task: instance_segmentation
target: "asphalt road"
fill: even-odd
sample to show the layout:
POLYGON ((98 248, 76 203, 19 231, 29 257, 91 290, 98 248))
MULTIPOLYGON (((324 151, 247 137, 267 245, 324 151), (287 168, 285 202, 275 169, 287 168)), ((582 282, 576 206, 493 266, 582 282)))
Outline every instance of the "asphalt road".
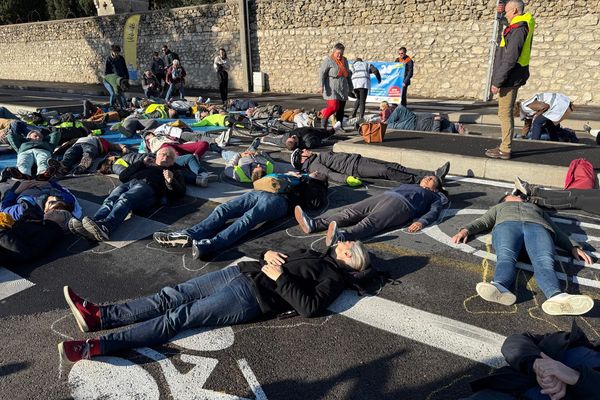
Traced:
MULTIPOLYGON (((79 331, 62 295, 62 285, 69 285, 94 302, 111 303, 149 294, 162 288, 231 264, 242 256, 255 257, 268 248, 286 252, 303 247, 324 250, 323 234, 303 235, 291 218, 260 227, 250 237, 208 262, 192 261, 189 249, 165 249, 157 247, 148 236, 121 248, 106 244, 91 244, 71 236, 46 259, 20 267, 0 264, 35 285, 0 301, 0 393, 6 399, 123 398, 227 399, 239 397, 262 399, 457 399, 470 393, 468 381, 486 375, 501 362, 499 346, 505 336, 528 330, 541 333, 570 328, 573 318, 546 316, 540 309, 543 297, 530 273, 519 273, 517 283, 518 303, 510 308, 483 302, 475 294, 475 283, 492 278, 494 264, 486 235, 459 248, 444 243, 461 225, 490 208, 507 189, 495 183, 466 180, 448 182, 451 204, 442 223, 415 235, 397 229, 367 241, 377 269, 387 272, 391 279, 381 284, 377 295, 360 297, 348 291, 321 317, 262 321, 221 329, 186 333, 183 338, 165 345, 129 351, 95 361, 83 361, 73 365, 61 363, 55 346, 63 339, 91 337, 79 331), (459 215, 454 215, 456 209, 466 209, 459 215)), ((162 226, 185 228, 206 216, 218 203, 202 198, 188 197, 179 203, 162 208, 146 219, 137 219, 137 227, 162 226)), ((100 203, 116 182, 112 177, 92 176, 62 181, 85 202, 100 203)), ((357 189, 334 185, 330 190, 329 204, 324 213, 334 212, 345 205, 385 190, 387 184, 376 182, 357 189)), ((597 269, 576 267, 568 261, 557 262, 556 269, 579 277, 585 285, 568 284, 569 291, 587 293, 599 300, 597 269)), ((561 217, 585 220, 585 225, 561 224, 571 235, 586 235, 590 251, 597 245, 599 220, 576 212, 562 212, 561 217)), ((593 340, 600 337, 599 307, 576 321, 593 340)), ((232 190, 222 182, 193 191, 201 197, 232 190)))

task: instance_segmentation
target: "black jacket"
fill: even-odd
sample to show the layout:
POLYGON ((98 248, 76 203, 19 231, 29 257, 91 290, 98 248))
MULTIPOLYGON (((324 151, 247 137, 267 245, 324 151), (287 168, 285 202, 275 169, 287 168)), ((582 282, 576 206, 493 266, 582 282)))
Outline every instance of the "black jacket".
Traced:
POLYGON ((306 127, 302 127, 293 130, 283 135, 284 139, 283 140, 284 145, 286 140, 290 137, 296 135, 299 140, 299 148, 304 149, 312 149, 320 147, 326 145, 330 144, 326 139, 333 135, 336 131, 320 128, 306 127))
POLYGON ((134 179, 145 182, 153 189, 157 199, 165 195, 170 198, 184 197, 186 190, 185 181, 180 169, 177 165, 169 168, 164 168, 156 166, 147 166, 142 160, 133 163, 119 174, 119 179, 124 183, 134 179), (163 175, 165 169, 173 170, 174 176, 170 185, 167 185, 163 175))
MULTIPOLYGON (((560 332, 543 335, 536 335, 528 333, 511 335, 507 338, 502 347, 502 352, 509 366, 501 368, 488 376, 470 383, 474 391, 478 391, 486 388, 518 396, 524 393, 528 389, 537 385, 533 365, 534 361, 540 357, 540 353, 543 352, 553 359, 560 359, 566 350, 581 346, 600 351, 600 343, 591 343, 580 328, 573 322, 571 332, 560 332)), ((593 369, 584 367, 578 369, 581 375, 576 385, 567 387, 567 394, 565 399, 579 400, 598 399, 600 391, 600 368, 593 369)))
POLYGON ((10 229, 6 229, 0 230, 0 263, 8 262, 19 263, 42 257, 49 253, 63 238, 63 232, 59 225, 52 221, 19 221, 10 229))
POLYGON ((302 166, 302 170, 308 172, 318 172, 327 176, 329 180, 340 182, 345 182, 348 176, 356 176, 357 168, 361 158, 361 155, 353 153, 335 153, 332 151, 324 153, 314 154, 306 160, 302 166))
POLYGON ((157 76, 162 76, 164 80, 164 76, 166 72, 165 69, 165 64, 163 59, 159 57, 155 59, 154 56, 150 64, 150 70, 157 76))
POLYGON ((120 55, 114 59, 111 55, 107 58, 105 66, 105 75, 112 74, 116 74, 122 78, 129 80, 129 74, 124 57, 120 55))
POLYGON ((497 47, 495 58, 492 79, 492 85, 499 88, 504 87, 513 87, 525 85, 529 77, 529 66, 524 67, 517 63, 518 58, 519 58, 527 37, 529 29, 526 22, 520 22, 506 28, 504 32, 505 42, 505 47, 497 47))
POLYGON ((328 254, 323 254, 310 250, 297 250, 289 254, 283 267, 283 273, 275 282, 268 277, 260 270, 265 263, 263 259, 264 254, 261 255, 261 261, 239 262, 240 271, 251 279, 258 302, 264 314, 274 314, 294 310, 304 317, 315 317, 327 308, 349 284, 347 274, 334 258, 328 254))

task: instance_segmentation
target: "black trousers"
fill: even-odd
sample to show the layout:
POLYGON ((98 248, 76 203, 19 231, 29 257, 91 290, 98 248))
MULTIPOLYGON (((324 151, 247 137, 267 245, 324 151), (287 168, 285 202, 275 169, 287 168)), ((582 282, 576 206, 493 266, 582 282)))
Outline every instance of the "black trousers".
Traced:
POLYGON ((412 184, 413 183, 418 183, 422 177, 426 175, 425 171, 409 169, 397 163, 383 161, 361 157, 357 164, 355 175, 360 178, 377 178, 412 184))
POLYGON ((335 119, 341 123, 343 123, 344 112, 346 103, 346 101, 342 100, 340 100, 339 103, 339 107, 336 113, 335 114, 335 119))
POLYGON ((534 187, 532 193, 530 201, 540 206, 555 209, 578 209, 595 214, 600 215, 600 190, 596 189, 582 189, 560 190, 550 190, 534 187))
POLYGON ((228 98, 228 75, 227 71, 221 70, 218 72, 219 80, 219 88, 221 99, 224 103, 228 98))
POLYGON ((322 230, 326 229, 330 222, 335 221, 339 227, 344 228, 344 240, 358 240, 372 236, 383 230, 394 227, 398 227, 403 225, 410 221, 411 217, 411 211, 404 201, 399 196, 382 193, 346 207, 340 212, 328 217, 315 219, 317 229, 322 230))
POLYGON ((406 107, 407 105, 407 93, 408 85, 403 87, 401 97, 401 105, 406 107))
POLYGON ((364 88, 358 88, 353 90, 355 94, 357 99, 356 99, 354 107, 352 114, 352 118, 356 117, 358 112, 359 118, 363 119, 365 112, 366 100, 368 93, 368 89, 364 88))

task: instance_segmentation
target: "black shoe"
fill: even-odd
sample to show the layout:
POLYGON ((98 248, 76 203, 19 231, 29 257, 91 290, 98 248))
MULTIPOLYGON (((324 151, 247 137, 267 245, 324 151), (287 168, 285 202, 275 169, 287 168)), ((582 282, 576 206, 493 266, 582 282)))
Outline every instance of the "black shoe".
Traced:
POLYGON ((10 172, 8 168, 5 168, 0 171, 0 183, 4 183, 5 182, 9 179, 12 178, 12 174, 10 172))
POLYGON ((56 172, 56 168, 49 166, 44 173, 43 173, 36 175, 36 176, 35 180, 40 181, 48 181, 54 176, 56 172))
POLYGON ((188 235, 176 232, 159 232, 161 231, 153 233, 153 240, 162 246, 167 247, 191 247, 193 239, 188 235))
POLYGON ((5 173, 7 176, 17 180, 32 180, 31 176, 24 174, 14 167, 9 167, 4 169, 7 171, 5 173))
POLYGON ((203 239, 199 241, 193 240, 192 247, 192 257, 195 261, 199 259, 203 260, 209 256, 212 253, 210 249, 210 240, 206 239, 203 239))
POLYGON ((107 227, 103 224, 95 221, 88 217, 84 217, 82 221, 82 225, 84 229, 88 232, 95 241, 100 242, 104 241, 109 239, 109 232, 107 227))
POLYGON ((49 167, 54 168, 56 171, 56 175, 60 176, 64 176, 68 174, 69 173, 69 169, 61 162, 55 159, 49 159, 48 162, 49 167))
POLYGON ((448 173, 450 168, 450 162, 447 162, 441 166, 435 171, 435 175, 439 180, 443 182, 445 177, 448 173))
POLYGON ((343 240, 343 239, 338 231, 337 227, 337 223, 334 221, 330 222, 326 235, 325 242, 325 243, 327 247, 331 247, 339 241, 343 240))

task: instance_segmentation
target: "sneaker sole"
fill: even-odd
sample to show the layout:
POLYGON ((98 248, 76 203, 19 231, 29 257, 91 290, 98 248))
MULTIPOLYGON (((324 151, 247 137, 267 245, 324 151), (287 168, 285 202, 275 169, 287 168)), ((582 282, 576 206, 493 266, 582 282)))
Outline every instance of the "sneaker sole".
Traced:
POLYGON ((532 193, 528 193, 527 189, 524 186, 522 181, 517 177, 515 177, 514 184, 516 189, 517 189, 522 193, 527 196, 530 196, 531 194, 532 193))
POLYGON ((581 315, 590 311, 594 305, 594 300, 586 296, 582 296, 580 297, 572 298, 568 301, 562 302, 547 300, 542 305, 542 310, 547 314, 556 316, 565 315, 581 315))
POLYGON ((311 232, 310 231, 308 227, 304 221, 302 217, 302 212, 299 206, 294 207, 294 214, 295 218, 298 223, 300 228, 305 234, 309 234, 311 232))
POLYGON ((184 239, 184 238, 165 241, 160 239, 153 235, 153 240, 159 244, 164 247, 182 247, 180 248, 190 247, 192 243, 191 239, 184 239))
POLYGON ((484 282, 481 282, 476 285, 476 291, 478 295, 482 298, 487 301, 501 304, 507 306, 513 305, 516 301, 516 297, 513 293, 509 292, 503 293, 492 284, 484 282))
POLYGON ((325 243, 327 247, 331 247, 333 243, 333 235, 337 228, 337 224, 334 220, 334 222, 330 223, 327 230, 325 241, 325 243))
POLYGON ((96 241, 95 237, 82 226, 84 225, 77 225, 69 223, 69 228, 71 232, 90 241, 96 241))
POLYGON ((93 236, 93 240, 100 242, 109 239, 108 235, 99 228, 96 224, 92 223, 90 223, 88 219, 84 219, 82 222, 83 227, 87 232, 93 236))
POLYGON ((69 360, 64 349, 64 347, 63 342, 60 342, 57 346, 59 354, 62 360, 70 363, 74 363, 70 360, 69 360))
MULTIPOLYGON (((69 286, 64 286, 63 290, 63 294, 67 303, 69 306, 71 311, 75 318, 77 324, 82 332, 89 332, 90 330, 82 315, 80 313, 76 306, 72 301, 69 295, 69 286)), ((62 343, 58 344, 62 346, 62 343)), ((60 352, 60 347, 59 350, 60 352)))

